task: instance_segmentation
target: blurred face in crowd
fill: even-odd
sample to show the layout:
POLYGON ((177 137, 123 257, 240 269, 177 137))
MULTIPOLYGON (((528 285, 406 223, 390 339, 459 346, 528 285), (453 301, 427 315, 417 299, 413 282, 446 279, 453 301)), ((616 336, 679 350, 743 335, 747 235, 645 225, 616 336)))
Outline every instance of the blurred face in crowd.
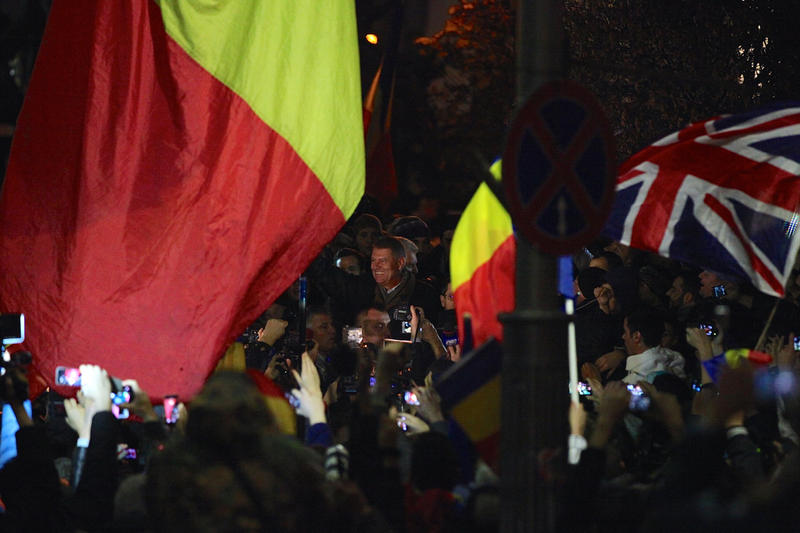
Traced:
POLYGON ((704 298, 709 298, 713 296, 713 287, 722 284, 722 280, 718 277, 716 273, 709 271, 702 271, 699 275, 700 284, 699 295, 704 298))
POLYGON ((669 300, 669 307, 672 309, 679 309, 683 304, 683 297, 685 292, 684 287, 684 279, 679 276, 674 279, 670 288, 666 293, 669 300))
POLYGON ((299 300, 300 292, 300 283, 299 279, 294 281, 292 285, 287 289, 286 294, 290 299, 295 301, 299 300))
POLYGON ((402 272, 405 265, 405 258, 395 258, 390 249, 375 248, 372 252, 371 261, 371 269, 376 283, 388 290, 396 286, 402 278, 402 272))
POLYGON ((678 345, 679 339, 675 331, 671 322, 664 322, 664 331, 660 345, 663 347, 673 349, 678 345))
POLYGON ((336 331, 334 327, 333 322, 330 316, 324 313, 320 313, 311 317, 310 324, 310 328, 313 333, 313 340, 319 344, 319 351, 323 353, 328 352, 334 349, 336 341, 336 331))
POLYGON ((635 355, 643 352, 639 339, 640 335, 638 331, 633 333, 630 331, 627 318, 625 318, 623 325, 623 333, 622 338, 628 355, 635 355))
POLYGON ((410 251, 410 250, 406 252, 406 262, 407 270, 413 273, 418 273, 418 261, 416 252, 410 251))
POLYGON ((446 310, 450 310, 455 309, 454 299, 454 295, 451 283, 448 283, 447 287, 444 293, 440 296, 440 300, 442 307, 446 310))
POLYGON ((361 274, 361 265, 357 257, 352 255, 348 255, 350 256, 345 256, 337 260, 336 266, 342 270, 351 274, 357 276, 361 274))
POLYGON ((600 257, 595 257, 591 259, 589 263, 589 267, 595 267, 607 271, 609 270, 609 265, 607 257, 598 256, 600 257))
POLYGON ((359 317, 359 322, 357 326, 362 328, 363 332, 363 338, 364 342, 370 343, 380 347, 388 335, 390 318, 387 312, 376 309, 369 309, 366 313, 362 313, 359 317))
POLYGON ((405 267, 409 272, 416 273, 418 272, 418 263, 417 254, 419 249, 412 240, 401 237, 398 237, 402 244, 405 251, 405 267))
POLYGON ((648 284, 643 281, 639 281, 638 288, 638 294, 641 301, 647 304, 652 306, 657 307, 662 303, 659 297, 652 289, 648 284))
POLYGON ((361 252, 368 256, 370 255, 374 244, 380 235, 378 229, 371 227, 365 227, 356 232, 356 245, 361 252))
POLYGON ((630 257, 630 248, 618 242, 614 241, 608 245, 604 249, 605 251, 609 251, 619 256, 623 261, 623 263, 628 264, 630 257))
POLYGON ((450 250, 454 233, 454 230, 446 230, 442 233, 441 240, 441 244, 445 250, 449 251, 450 250))
POLYGON ((419 250, 419 254, 426 256, 431 250, 432 248, 429 237, 417 237, 412 240, 419 250))

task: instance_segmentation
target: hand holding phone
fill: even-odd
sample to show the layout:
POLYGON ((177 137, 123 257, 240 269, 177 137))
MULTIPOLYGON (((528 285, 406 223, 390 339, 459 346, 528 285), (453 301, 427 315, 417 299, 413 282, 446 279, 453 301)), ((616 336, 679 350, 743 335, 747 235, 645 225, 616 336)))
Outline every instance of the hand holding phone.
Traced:
POLYGON ((126 379, 121 382, 123 388, 127 388, 131 394, 131 398, 129 402, 123 406, 131 410, 133 414, 139 417, 145 422, 157 421, 161 418, 156 413, 148 394, 142 389, 136 380, 130 379, 126 379))
POLYGON ((122 390, 110 393, 111 401, 111 411, 117 419, 127 419, 130 415, 129 409, 121 406, 124 404, 129 404, 133 398, 132 388, 129 386, 123 386, 122 390))
POLYGON ((95 411, 107 411, 111 410, 111 395, 112 384, 106 371, 102 368, 96 365, 80 365, 81 381, 81 391, 85 399, 90 400, 94 403, 95 411))

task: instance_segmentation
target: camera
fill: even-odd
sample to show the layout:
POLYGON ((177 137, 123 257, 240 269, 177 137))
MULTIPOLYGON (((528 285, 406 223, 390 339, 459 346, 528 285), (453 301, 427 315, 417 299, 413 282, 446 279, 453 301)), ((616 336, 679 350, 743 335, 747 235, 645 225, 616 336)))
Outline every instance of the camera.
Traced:
POLYGON ((8 403, 15 398, 21 401, 28 398, 28 384, 27 380, 24 376, 24 368, 32 362, 32 356, 30 352, 26 351, 20 351, 10 354, 4 349, 0 363, 0 376, 9 375, 12 381, 13 387, 13 398, 6 398, 6 386, 0 386, 0 400, 3 403, 8 403), (23 375, 18 372, 9 372, 13 369, 21 366, 23 375))
POLYGON ((389 337, 387 341, 410 343, 412 334, 412 328, 411 324, 412 314, 408 305, 403 305, 393 308, 390 314, 389 333, 389 337))
POLYGON ((20 313, 15 313, 11 314, 0 314, 0 340, 3 346, 12 344, 23 343, 25 336, 25 323, 24 314, 20 313))
POLYGON ((399 306, 393 309, 391 316, 391 320, 403 322, 410 321, 412 317, 411 311, 409 306, 399 306))

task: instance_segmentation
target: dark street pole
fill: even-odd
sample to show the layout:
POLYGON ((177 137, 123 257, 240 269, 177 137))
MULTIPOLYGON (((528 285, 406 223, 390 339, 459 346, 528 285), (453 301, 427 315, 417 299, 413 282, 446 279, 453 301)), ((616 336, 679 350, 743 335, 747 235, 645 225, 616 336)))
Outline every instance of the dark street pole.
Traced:
MULTIPOLYGON (((555 531, 556 500, 552 481, 544 479, 537 467, 537 457, 543 450, 566 446, 566 411, 568 404, 566 341, 566 317, 562 310, 558 290, 557 257, 540 252, 518 235, 516 265, 516 306, 514 312, 503 316, 504 332, 504 353, 502 377, 502 424, 501 451, 502 515, 501 530, 505 533, 555 531)), ((518 0, 516 5, 517 109, 543 82, 563 78, 563 53, 562 4, 560 0, 518 0)))

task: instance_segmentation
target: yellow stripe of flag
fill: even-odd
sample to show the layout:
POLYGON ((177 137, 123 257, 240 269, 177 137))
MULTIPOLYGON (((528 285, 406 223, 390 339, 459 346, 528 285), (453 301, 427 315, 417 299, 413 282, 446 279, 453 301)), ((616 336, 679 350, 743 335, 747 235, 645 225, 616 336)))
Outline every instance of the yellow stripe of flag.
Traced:
POLYGON ((499 431, 499 424, 501 413, 501 377, 497 375, 452 408, 452 416, 461 426, 473 442, 478 442, 495 434, 499 431))
MULTIPOLYGON (((451 278, 454 291, 462 284, 470 280, 476 270, 493 256, 498 247, 513 233, 513 229, 511 217, 486 184, 482 183, 470 201, 460 219, 454 234, 451 249, 451 278)), ((500 181, 501 173, 501 161, 497 160, 490 169, 496 180, 500 181)))
POLYGON ((291 144, 297 153, 321 181, 346 218, 353 212, 364 190, 364 156, 360 80, 354 2, 338 0, 156 0, 160 7, 166 31, 203 68, 247 102, 255 114, 291 144))

